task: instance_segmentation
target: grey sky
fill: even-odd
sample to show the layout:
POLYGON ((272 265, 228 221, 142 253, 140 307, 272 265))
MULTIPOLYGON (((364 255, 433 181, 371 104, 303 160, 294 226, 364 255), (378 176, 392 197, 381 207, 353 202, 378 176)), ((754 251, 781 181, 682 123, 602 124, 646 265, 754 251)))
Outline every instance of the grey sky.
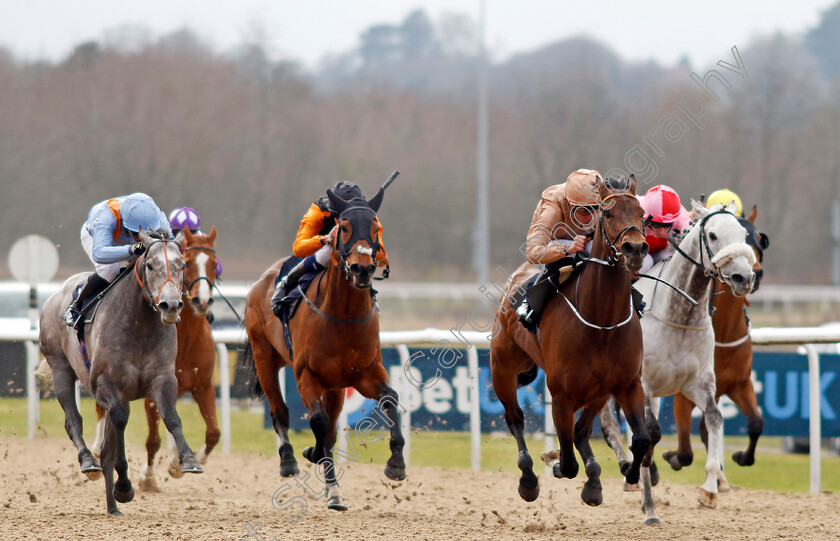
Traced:
MULTIPOLYGON (((296 58, 310 65, 326 53, 344 51, 357 43, 358 34, 372 23, 401 21, 409 11, 421 6, 434 18, 446 11, 478 16, 479 0, 55 0, 0 0, 0 45, 10 48, 20 59, 61 59, 80 41, 101 38, 105 30, 126 24, 145 25, 157 35, 187 26, 221 51, 239 42, 255 24, 266 32, 274 54, 296 58)), ((754 36, 779 30, 800 35, 817 22, 820 14, 837 0, 707 0, 703 2, 680 2, 656 0, 577 2, 553 0, 487 0, 488 43, 497 56, 504 57, 566 37, 587 34, 607 43, 626 59, 641 60, 652 58, 671 64, 685 53, 699 66, 727 56, 733 44, 742 47, 754 36)))

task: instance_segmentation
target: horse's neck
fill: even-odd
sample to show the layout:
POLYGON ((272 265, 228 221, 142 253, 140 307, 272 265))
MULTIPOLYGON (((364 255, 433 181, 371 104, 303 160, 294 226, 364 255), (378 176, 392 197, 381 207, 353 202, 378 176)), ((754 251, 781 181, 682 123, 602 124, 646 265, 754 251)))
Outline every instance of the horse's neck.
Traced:
POLYGON ((185 306, 180 313, 181 318, 177 326, 179 337, 188 334, 193 335, 201 331, 206 325, 209 329, 209 324, 207 321, 206 316, 198 316, 189 306, 185 306))
MULTIPOLYGON (((686 325, 707 325, 705 319, 709 317, 708 312, 708 304, 711 279, 699 268, 680 253, 676 252, 667 267, 663 279, 682 290, 699 303, 694 307, 670 288, 659 288, 659 292, 654 300, 652 309, 656 309, 659 314, 663 316, 667 315, 669 320, 686 325)), ((685 238, 678 247, 695 261, 700 262, 700 238, 699 228, 695 227, 685 238)))
MULTIPOLYGON (((118 303, 119 309, 113 313, 120 314, 126 319, 131 320, 132 332, 137 335, 142 335, 149 328, 157 326, 160 322, 159 318, 149 302, 145 297, 142 289, 135 276, 124 276, 111 289, 106 295, 103 301, 105 303, 118 303)), ((134 274, 134 270, 130 269, 125 272, 134 274)), ((139 277, 144 280, 144 274, 139 277)))
POLYGON ((331 316, 346 319, 355 319, 367 315, 372 309, 373 302, 369 290, 355 288, 345 274, 335 264, 330 264, 326 270, 323 277, 315 280, 323 282, 318 286, 318 293, 324 301, 320 305, 322 310, 331 316))
POLYGON ((746 297, 734 297, 729 286, 718 282, 717 287, 720 292, 716 297, 714 301, 714 305, 716 310, 713 319, 713 323, 716 339, 721 342, 727 342, 736 340, 744 336, 748 331, 748 325, 743 313, 746 302, 746 297))
MULTIPOLYGON (((581 274, 577 291, 577 296, 581 313, 594 317, 591 312, 596 306, 600 314, 598 319, 607 322, 616 322, 627 317, 628 312, 631 282, 628 274, 621 265, 606 266, 598 263, 589 263, 581 274)), ((591 252, 591 257, 606 260, 611 254, 604 240, 599 224, 595 231, 591 252)))

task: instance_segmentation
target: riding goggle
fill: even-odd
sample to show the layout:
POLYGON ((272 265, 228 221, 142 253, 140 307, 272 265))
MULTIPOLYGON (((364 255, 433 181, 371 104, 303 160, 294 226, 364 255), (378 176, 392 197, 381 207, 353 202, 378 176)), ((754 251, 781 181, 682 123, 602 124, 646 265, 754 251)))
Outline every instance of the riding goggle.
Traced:
POLYGON ((674 224, 673 222, 669 223, 664 223, 652 221, 650 221, 649 224, 650 227, 656 229, 672 228, 674 224))

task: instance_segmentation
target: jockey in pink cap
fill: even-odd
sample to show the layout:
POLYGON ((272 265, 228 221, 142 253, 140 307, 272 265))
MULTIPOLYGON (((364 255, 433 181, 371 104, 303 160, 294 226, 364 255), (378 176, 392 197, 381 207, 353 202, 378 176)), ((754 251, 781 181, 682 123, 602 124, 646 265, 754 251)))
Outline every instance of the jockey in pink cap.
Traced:
POLYGON ((663 185, 657 185, 646 192, 645 196, 639 196, 641 206, 644 210, 645 235, 649 250, 640 272, 647 272, 657 262, 671 255, 672 251, 668 240, 669 234, 676 235, 689 226, 690 220, 689 213, 681 204, 678 194, 670 187, 663 185))

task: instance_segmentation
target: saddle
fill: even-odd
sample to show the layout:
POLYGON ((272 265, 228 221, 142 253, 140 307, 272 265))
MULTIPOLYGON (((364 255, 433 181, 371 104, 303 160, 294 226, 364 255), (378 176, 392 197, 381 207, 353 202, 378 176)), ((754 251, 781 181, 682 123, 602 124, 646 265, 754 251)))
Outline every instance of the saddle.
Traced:
POLYGON ((527 298, 527 303, 530 308, 530 313, 528 317, 520 316, 520 321, 530 332, 538 334, 539 321, 547 303, 559 291, 559 287, 569 279, 572 275, 585 267, 586 261, 576 253, 575 256, 569 257, 547 264, 541 272, 529 278, 524 288, 517 289, 511 303, 514 307, 519 308, 527 298))

